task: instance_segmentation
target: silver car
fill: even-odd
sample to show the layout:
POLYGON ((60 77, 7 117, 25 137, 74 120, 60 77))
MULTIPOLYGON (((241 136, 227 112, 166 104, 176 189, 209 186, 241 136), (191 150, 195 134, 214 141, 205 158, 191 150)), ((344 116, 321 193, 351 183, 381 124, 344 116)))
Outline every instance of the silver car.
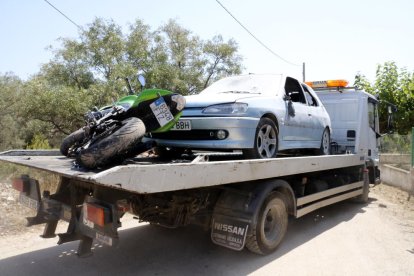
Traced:
POLYGON ((323 105, 314 91, 308 86, 291 77, 272 74, 251 74, 224 78, 214 83, 198 94, 186 97, 186 105, 181 118, 170 132, 162 133, 155 133, 150 135, 161 148, 214 150, 215 151, 242 150, 246 158, 274 158, 279 151, 295 149, 316 149, 321 154, 329 154, 331 127, 330 118, 323 105))

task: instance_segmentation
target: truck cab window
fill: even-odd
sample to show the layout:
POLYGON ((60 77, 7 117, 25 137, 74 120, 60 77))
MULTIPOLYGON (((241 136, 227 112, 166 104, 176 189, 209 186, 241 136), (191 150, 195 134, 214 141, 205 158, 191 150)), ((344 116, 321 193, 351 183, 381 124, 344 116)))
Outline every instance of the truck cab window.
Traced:
POLYGON ((306 104, 306 102, 304 94, 301 86, 298 81, 292 78, 288 77, 286 79, 285 88, 285 92, 288 97, 289 95, 292 101, 292 102, 296 102, 304 104, 306 104))
POLYGON ((374 131, 376 131, 376 112, 377 110, 375 104, 371 102, 368 102, 368 117, 369 127, 374 131))

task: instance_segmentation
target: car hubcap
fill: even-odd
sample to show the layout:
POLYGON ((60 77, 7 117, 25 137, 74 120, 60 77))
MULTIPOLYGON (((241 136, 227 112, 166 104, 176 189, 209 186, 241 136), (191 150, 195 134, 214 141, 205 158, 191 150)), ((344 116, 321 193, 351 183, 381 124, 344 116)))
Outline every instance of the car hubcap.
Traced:
POLYGON ((272 126, 268 125, 263 125, 258 134, 257 141, 258 152, 262 158, 271 158, 275 154, 277 145, 276 134, 276 132, 272 126))

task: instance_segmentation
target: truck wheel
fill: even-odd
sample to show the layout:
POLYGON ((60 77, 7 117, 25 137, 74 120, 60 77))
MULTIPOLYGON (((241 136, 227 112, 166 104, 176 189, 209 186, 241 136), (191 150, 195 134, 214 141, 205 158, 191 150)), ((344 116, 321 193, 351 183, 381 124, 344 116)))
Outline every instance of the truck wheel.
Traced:
POLYGON ((85 137, 85 132, 83 128, 72 133, 65 138, 64 139, 60 147, 60 151, 64 156, 68 156, 71 154, 69 149, 77 143, 82 141, 85 137))
POLYGON ((254 149, 247 149, 243 150, 243 154, 245 158, 252 159, 259 159, 272 158, 276 157, 278 149, 278 130, 275 124, 272 119, 266 118, 261 118, 258 124, 256 131, 254 145, 254 149))
POLYGON ((146 128, 144 124, 140 119, 133 117, 123 121, 121 126, 111 134, 96 142, 80 152, 77 157, 78 164, 86 168, 92 169, 98 167, 102 167, 119 161, 127 156, 131 156, 135 145, 139 142, 145 133, 146 128))
POLYGON ((321 144, 319 151, 319 154, 322 155, 329 155, 331 151, 330 144, 330 134, 328 128, 325 128, 325 129, 322 135, 321 144))
POLYGON ((275 251, 282 240, 287 230, 288 218, 287 207, 282 194, 278 192, 272 192, 267 197, 261 207, 255 224, 251 232, 252 234, 246 237, 246 247, 251 251, 255 253, 265 255, 275 251))

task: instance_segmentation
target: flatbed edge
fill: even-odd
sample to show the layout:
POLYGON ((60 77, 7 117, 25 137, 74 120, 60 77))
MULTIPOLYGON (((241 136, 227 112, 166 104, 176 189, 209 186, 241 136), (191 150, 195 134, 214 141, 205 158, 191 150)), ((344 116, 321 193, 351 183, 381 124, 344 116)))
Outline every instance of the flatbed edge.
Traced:
POLYGON ((361 165, 365 162, 363 157, 355 154, 343 155, 288 157, 269 159, 218 161, 195 163, 175 163, 142 165, 138 164, 116 166, 106 170, 96 171, 90 171, 82 170, 73 166, 73 160, 60 155, 51 155, 48 151, 43 151, 44 155, 31 155, 26 151, 24 155, 12 155, 14 151, 8 151, 7 154, 0 153, 0 160, 57 174, 65 177, 78 179, 82 181, 91 182, 96 184, 139 193, 154 193, 215 186, 226 184, 273 178, 296 174, 361 165))

